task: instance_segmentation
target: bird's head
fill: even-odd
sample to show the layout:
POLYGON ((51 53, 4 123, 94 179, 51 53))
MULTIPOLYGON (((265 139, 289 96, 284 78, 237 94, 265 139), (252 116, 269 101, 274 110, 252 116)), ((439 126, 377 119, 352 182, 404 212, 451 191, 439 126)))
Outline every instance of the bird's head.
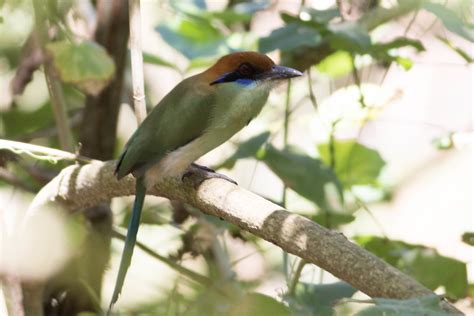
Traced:
POLYGON ((236 52, 222 57, 210 68, 204 73, 205 77, 211 86, 217 86, 229 84, 237 84, 243 87, 252 87, 261 86, 272 87, 283 80, 295 77, 302 76, 301 72, 291 68, 277 65, 266 55, 255 52, 236 52))

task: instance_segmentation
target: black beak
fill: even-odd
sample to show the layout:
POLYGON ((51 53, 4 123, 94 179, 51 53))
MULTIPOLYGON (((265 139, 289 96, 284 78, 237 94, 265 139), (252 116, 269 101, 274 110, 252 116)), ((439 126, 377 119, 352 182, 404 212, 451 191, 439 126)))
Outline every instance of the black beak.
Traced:
POLYGON ((301 72, 292 68, 281 66, 276 65, 271 68, 271 70, 266 72, 261 75, 261 79, 266 80, 279 80, 288 79, 301 76, 304 74, 301 72))

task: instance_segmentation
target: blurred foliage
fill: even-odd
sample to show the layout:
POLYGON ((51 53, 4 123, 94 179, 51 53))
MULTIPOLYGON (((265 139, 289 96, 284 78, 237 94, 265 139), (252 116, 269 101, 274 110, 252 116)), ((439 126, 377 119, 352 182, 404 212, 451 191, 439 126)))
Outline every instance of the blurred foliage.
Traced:
POLYGON ((440 255, 436 250, 424 246, 411 244, 400 241, 384 239, 384 238, 372 236, 359 236, 354 238, 357 243, 386 261, 392 265, 412 276, 430 289, 434 290, 441 286, 444 287, 447 296, 456 299, 461 298, 466 296, 468 287, 467 278, 467 270, 466 263, 440 255), (443 271, 443 273, 438 272, 443 271))
POLYGON ((296 288, 295 294, 292 296, 288 296, 284 299, 288 302, 293 315, 316 316, 329 316, 333 315, 333 307, 340 299, 349 298, 358 290, 344 282, 340 282, 328 284, 315 284, 300 282, 296 288))
POLYGON ((356 316, 377 316, 381 315, 388 316, 397 315, 402 316, 421 316, 425 315, 436 316, 441 316, 458 315, 458 313, 445 311, 440 306, 440 298, 435 295, 431 295, 413 299, 401 300, 378 298, 373 299, 375 306, 367 308, 357 313, 356 316))
MULTIPOLYGON (((373 32, 379 27, 388 27, 401 17, 411 13, 416 20, 418 11, 431 13, 450 33, 470 42, 474 41, 472 15, 465 8, 469 1, 460 1, 458 6, 447 6, 435 1, 395 1, 387 7, 376 5, 354 21, 343 20, 336 3, 322 11, 303 5, 297 13, 278 12, 283 24, 259 39, 252 25, 262 12, 266 13, 274 11, 274 2, 269 0, 234 0, 216 9, 208 7, 209 0, 163 1, 159 4, 167 9, 156 11, 160 18, 155 34, 187 61, 185 68, 164 57, 160 52, 144 53, 144 62, 170 69, 186 77, 191 71, 207 67, 220 55, 239 50, 258 50, 264 53, 280 51, 283 63, 304 70, 314 70, 319 78, 352 81, 360 92, 361 108, 365 106, 359 73, 370 65, 385 70, 392 65, 397 65, 408 71, 415 65, 412 56, 431 48, 423 43, 428 35, 416 39, 408 37, 408 27, 404 33, 381 39, 373 32)), ((267 275, 248 282, 220 275, 222 253, 229 260, 230 255, 223 240, 231 235, 263 256, 264 248, 258 238, 220 219, 203 215, 182 205, 159 203, 144 209, 142 223, 157 231, 175 219, 174 225, 180 229, 181 243, 168 256, 179 266, 188 253, 202 258, 205 266, 200 273, 213 281, 211 286, 177 278, 176 283, 163 297, 150 299, 150 303, 134 306, 128 314, 178 315, 335 315, 334 306, 338 300, 351 297, 357 290, 346 283, 319 284, 294 280, 285 275, 289 282, 297 282, 294 294, 285 293, 281 297, 273 298, 254 292, 271 273, 281 276, 281 262, 268 267, 267 275), (222 246, 220 252, 214 249, 215 244, 222 246)), ((368 147, 355 138, 339 139, 336 134, 340 122, 322 122, 334 125, 324 142, 312 145, 319 155, 311 155, 289 144, 280 145, 274 126, 266 126, 248 139, 235 143, 235 150, 217 164, 217 168, 233 169, 241 160, 252 160, 264 164, 284 185, 309 206, 309 211, 292 210, 330 229, 338 230, 357 219, 359 208, 370 212, 370 203, 384 201, 383 193, 374 198, 356 192, 376 190, 387 192, 391 189, 381 179, 386 163, 377 150, 368 147)), ((86 95, 95 95, 107 85, 115 73, 114 63, 103 47, 77 32, 66 16, 87 23, 74 2, 48 0, 50 36, 47 51, 62 85, 69 116, 82 112, 86 95)), ((354 240, 363 247, 410 275, 432 290, 443 288, 449 298, 458 299, 468 296, 466 263, 443 256, 432 248, 374 236, 354 236, 354 240)), ((11 101, 1 108, 0 133, 3 137, 57 147, 57 135, 49 99, 32 94, 29 90, 34 89, 46 94, 46 84, 33 76, 22 96, 11 96, 11 101)), ((0 70, 6 70, 9 78, 17 76, 23 71, 43 75, 41 64, 28 64, 27 39, 34 32, 32 7, 29 1, 0 1, 0 70), (16 23, 19 16, 25 23, 16 23)), ((408 300, 373 299, 375 305, 361 311, 356 315, 449 315, 439 309, 439 298, 434 295, 408 300)), ((64 167, 65 163, 54 166, 24 159, 4 161, 0 167, 7 169, 30 188, 36 191, 64 167)), ((464 50, 444 33, 431 35, 467 63, 473 63, 472 52, 464 50)), ((433 141, 437 149, 454 149, 453 131, 433 141)), ((307 98, 317 110, 321 100, 315 99, 310 81, 307 98)), ((126 226, 129 219, 129 204, 121 207, 126 211, 116 224, 126 226)), ((472 233, 467 232, 461 238, 466 244, 473 245, 472 233)), ((372 117, 367 117, 357 128, 361 130, 372 117)), ((127 100, 129 91, 124 89, 119 92, 127 100)), ((291 128, 295 123, 290 120, 287 125, 291 128)), ((290 102, 291 111, 297 102, 290 102)), ((77 136, 77 124, 72 128, 77 136)), ((230 264, 225 267, 232 270, 234 266, 230 264)))

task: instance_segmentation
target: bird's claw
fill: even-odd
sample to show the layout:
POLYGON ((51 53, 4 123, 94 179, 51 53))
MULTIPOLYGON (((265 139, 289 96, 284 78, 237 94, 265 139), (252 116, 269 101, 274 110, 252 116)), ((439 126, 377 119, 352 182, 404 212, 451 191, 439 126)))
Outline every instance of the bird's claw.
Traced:
POLYGON ((193 163, 182 176, 182 180, 184 183, 187 178, 193 184, 195 188, 199 187, 205 180, 215 178, 223 179, 236 185, 239 185, 236 181, 227 176, 223 174, 218 173, 211 169, 207 167, 198 165, 193 163))

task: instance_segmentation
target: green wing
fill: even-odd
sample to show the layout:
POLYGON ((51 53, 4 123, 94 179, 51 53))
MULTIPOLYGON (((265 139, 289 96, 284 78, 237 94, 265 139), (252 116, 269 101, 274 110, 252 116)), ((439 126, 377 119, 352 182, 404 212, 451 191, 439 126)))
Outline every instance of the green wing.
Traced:
POLYGON ((206 128, 211 117, 215 94, 209 91, 209 85, 195 83, 200 81, 194 77, 190 77, 177 85, 149 114, 130 139, 127 144, 118 162, 115 173, 119 179, 130 173, 140 177, 146 169, 161 159, 166 153, 174 150, 186 144, 200 136, 206 128))

